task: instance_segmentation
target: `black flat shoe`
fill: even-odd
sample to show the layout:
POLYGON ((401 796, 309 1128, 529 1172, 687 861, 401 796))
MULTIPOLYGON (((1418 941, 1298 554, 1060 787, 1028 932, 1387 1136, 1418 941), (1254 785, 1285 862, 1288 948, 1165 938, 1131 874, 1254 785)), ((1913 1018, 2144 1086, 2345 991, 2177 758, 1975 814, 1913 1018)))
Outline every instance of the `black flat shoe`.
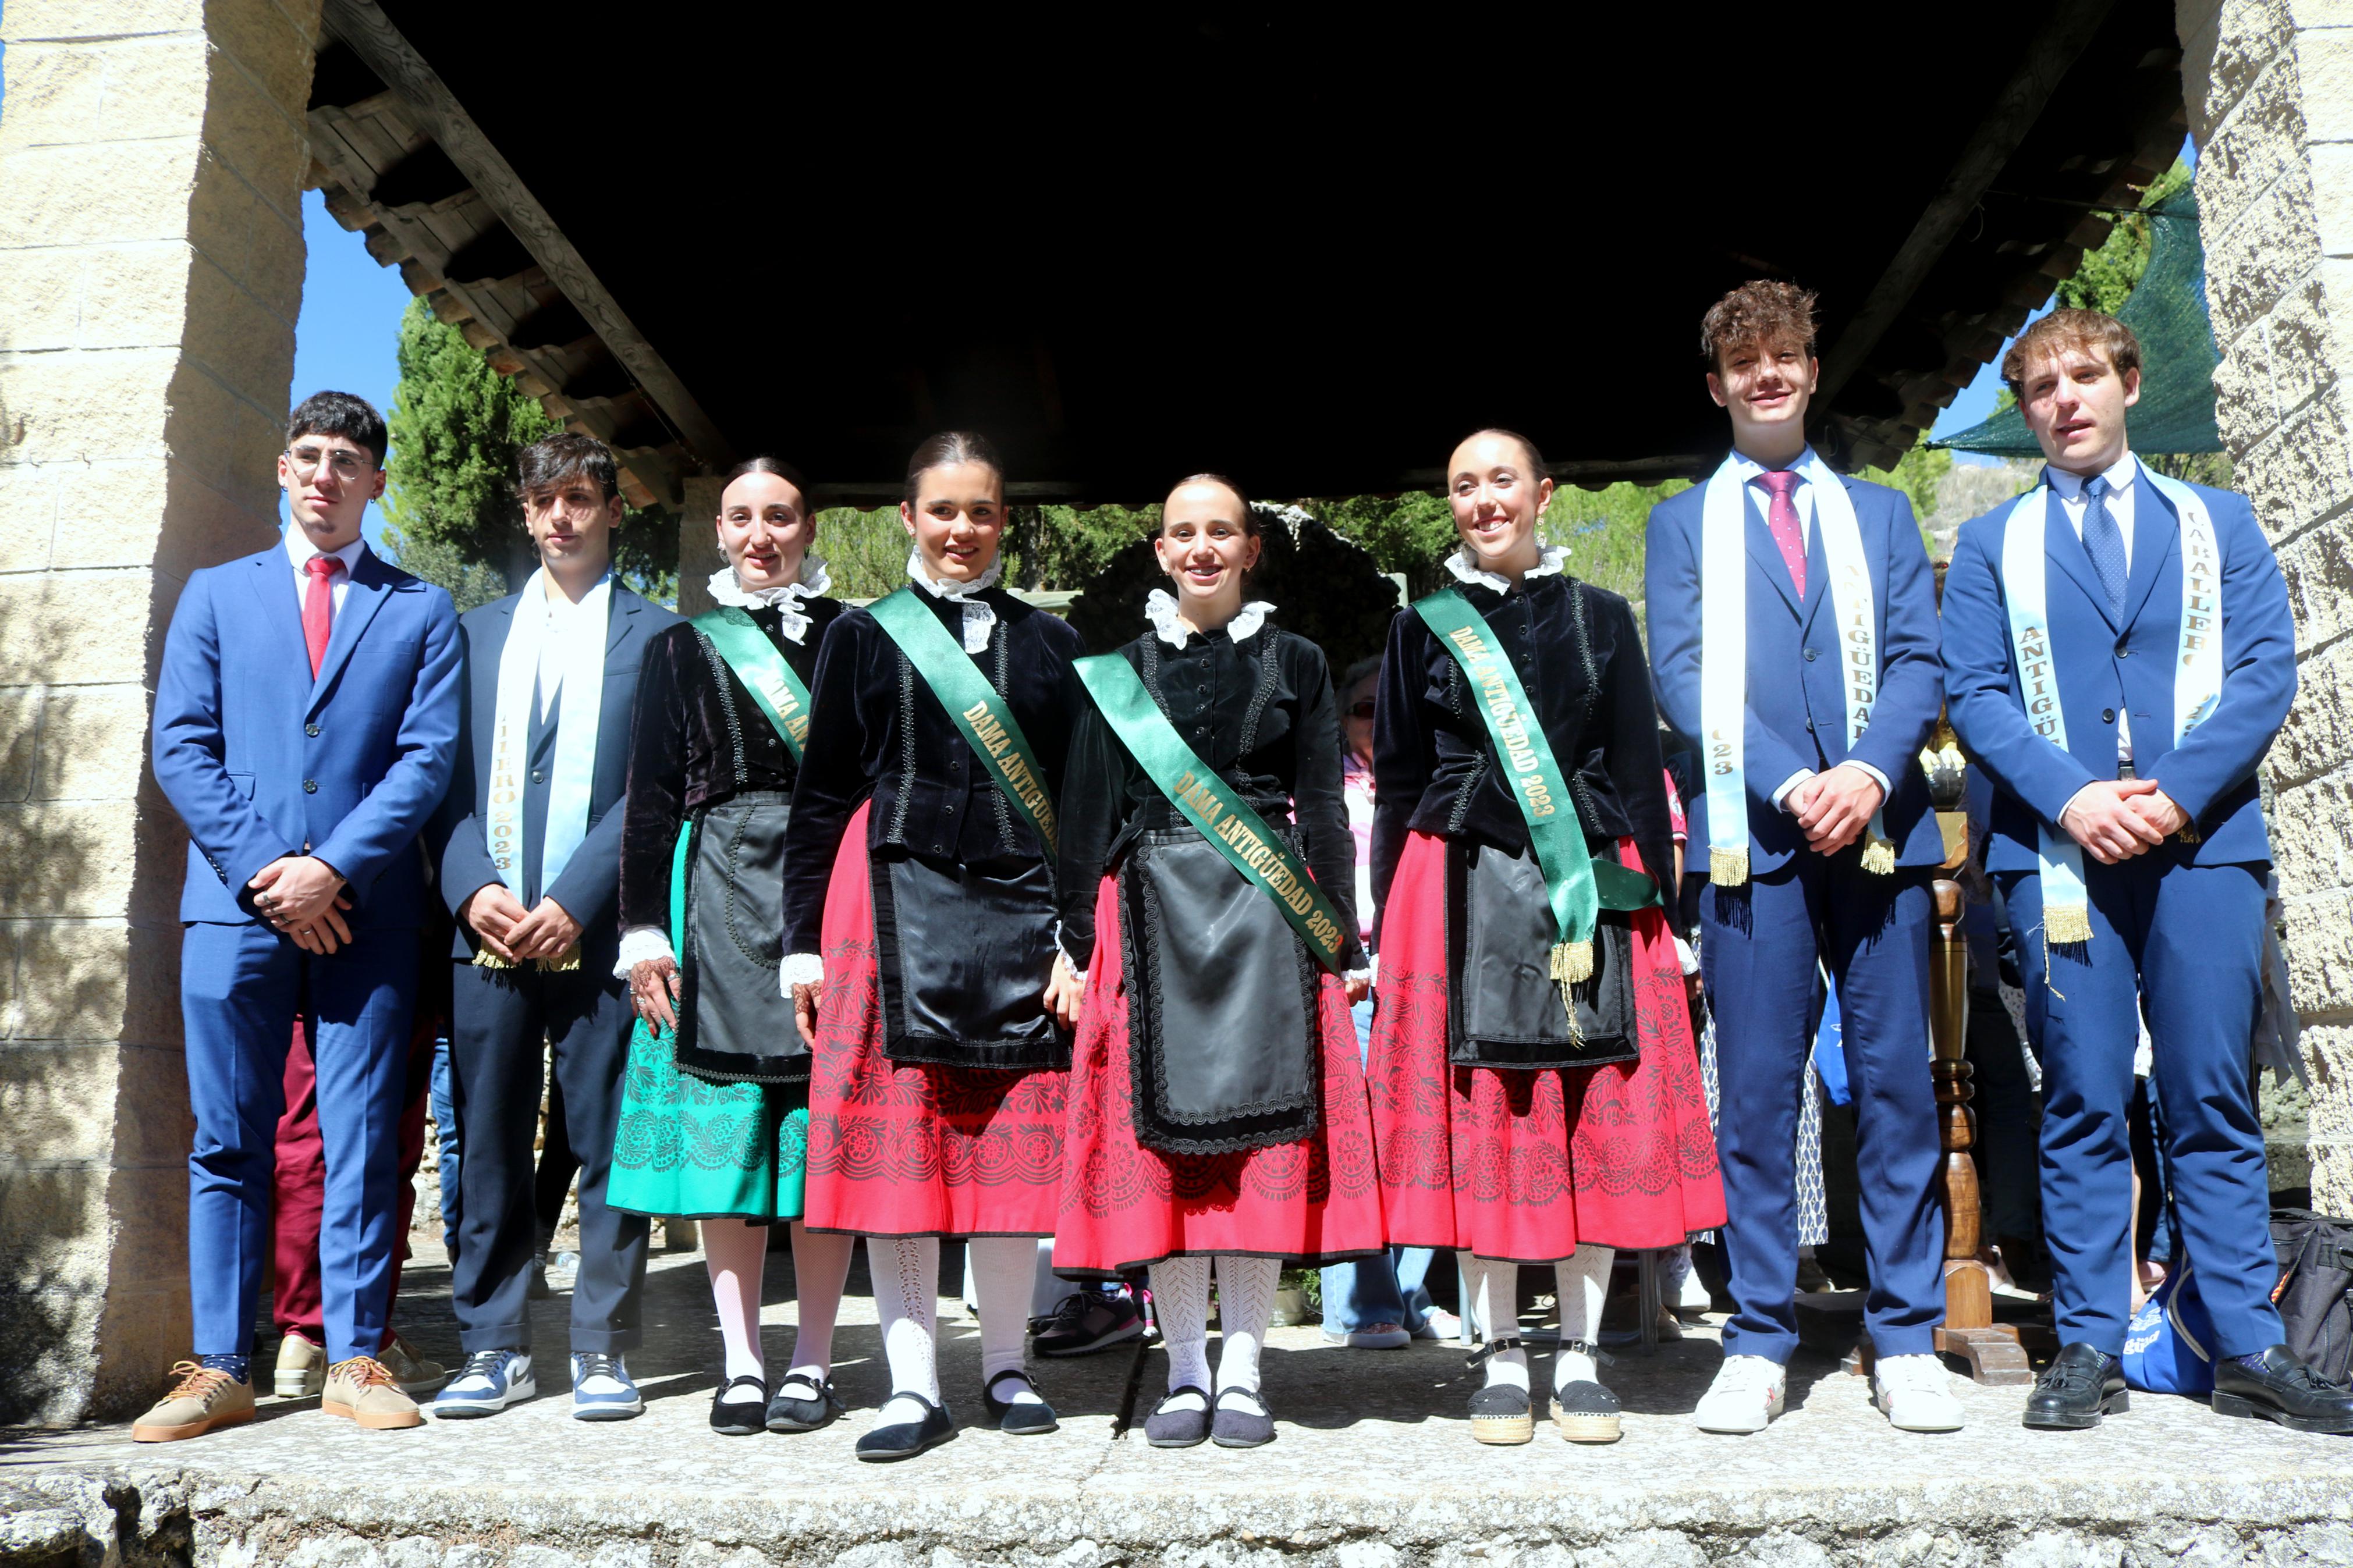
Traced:
POLYGON ((767 1394, 765 1380, 746 1374, 728 1380, 715 1392, 710 1415, 710 1426, 714 1432, 727 1436, 748 1436, 760 1432, 767 1394))
POLYGON ((2128 1397, 2119 1359, 2083 1342, 2067 1343, 2039 1377, 2022 1416, 2022 1426, 2031 1429, 2080 1430, 2096 1427, 2105 1414, 2127 1410, 2128 1397))
POLYGON ((1058 1419, 1051 1406, 1046 1403, 1027 1372, 1010 1371, 998 1373, 983 1387, 984 1403, 990 1417, 1002 1433, 1024 1436, 1047 1434, 1058 1429, 1058 1419), (1037 1403, 1001 1401, 994 1395, 993 1387, 1008 1380, 1017 1380, 1039 1397, 1037 1403))
POLYGON ((875 1428, 859 1439, 855 1447, 856 1458, 862 1461, 882 1463, 910 1459, 950 1439, 955 1434, 954 1419, 946 1409, 915 1394, 899 1391, 892 1395, 892 1400, 911 1400, 922 1405, 926 1413, 915 1423, 899 1423, 875 1428))
POLYGON ((1271 1442, 1276 1435, 1273 1420, 1262 1398, 1253 1391, 1231 1387, 1219 1394, 1211 1430, 1212 1440, 1218 1447, 1238 1448, 1255 1447, 1271 1442))
POLYGON ((788 1375, 766 1405, 765 1423, 767 1431, 781 1434, 794 1434, 818 1430, 846 1412, 846 1404, 839 1397, 830 1381, 817 1383, 806 1374, 788 1375), (804 1397, 790 1392, 797 1388, 815 1388, 814 1397, 804 1397))
POLYGON ((1616 1442, 1622 1435, 1620 1403, 1606 1386, 1593 1381, 1576 1381, 1555 1392, 1552 1403, 1552 1422, 1566 1440, 1580 1443, 1603 1444, 1616 1442))
MULTIPOLYGON (((1532 1401, 1527 1390, 1503 1384, 1490 1384, 1472 1394, 1470 1403, 1471 1433, 1479 1443, 1495 1446, 1515 1446, 1532 1442, 1535 1427, 1532 1401)), ((1467 1358, 1468 1368, 1478 1371, 1490 1357, 1509 1350, 1524 1348, 1524 1342, 1514 1336, 1490 1340, 1467 1358)))
POLYGON ((2353 1433, 2353 1391, 2331 1383, 2297 1359, 2284 1344, 2276 1344, 2261 1352, 2261 1371, 2251 1370, 2233 1358, 2219 1359, 2214 1364, 2213 1411, 2221 1415, 2266 1419, 2294 1430, 2338 1435, 2353 1433))
POLYGON ((1210 1396, 1208 1391, 1194 1385, 1185 1385, 1167 1394, 1145 1422, 1145 1432, 1151 1447, 1167 1448, 1193 1447, 1208 1440, 1211 1434, 1210 1396), (1169 1410, 1170 1404, 1187 1394, 1198 1399, 1200 1408, 1188 1410, 1169 1410))

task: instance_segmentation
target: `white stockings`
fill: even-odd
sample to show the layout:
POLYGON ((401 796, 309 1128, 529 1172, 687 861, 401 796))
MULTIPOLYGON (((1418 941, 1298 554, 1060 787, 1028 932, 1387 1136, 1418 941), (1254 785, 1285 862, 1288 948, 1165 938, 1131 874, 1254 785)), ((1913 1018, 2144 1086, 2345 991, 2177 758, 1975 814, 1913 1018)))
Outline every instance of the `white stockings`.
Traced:
MULTIPOLYGON (((1517 1306, 1517 1263, 1473 1257, 1468 1258, 1465 1268, 1475 1320, 1487 1343, 1518 1336, 1517 1306)), ((1528 1359, 1525 1347, 1515 1346, 1489 1354, 1483 1362, 1487 1386, 1508 1386, 1523 1390, 1529 1388, 1528 1359)))
POLYGON ((1562 1347, 1554 1363, 1556 1392, 1575 1382, 1600 1382, 1595 1355, 1567 1349, 1569 1341, 1598 1342, 1602 1310, 1615 1254, 1614 1248, 1585 1243, 1569 1258, 1555 1262, 1562 1347))
MULTIPOLYGON (((1153 1265, 1150 1270, 1155 1309, 1170 1360, 1168 1389, 1212 1387, 1207 1344, 1208 1307, 1213 1261, 1219 1289, 1222 1345, 1214 1387, 1219 1394, 1235 1388, 1255 1394, 1259 1392, 1261 1355, 1271 1321, 1281 1267, 1280 1259, 1224 1255, 1173 1258, 1153 1265)), ((1202 1404, 1189 1397, 1170 1408, 1199 1410, 1202 1404)))
MULTIPOLYGON (((914 1394, 936 1405, 941 1398, 936 1369, 935 1322, 940 1244, 936 1237, 890 1238, 868 1237, 867 1244, 875 1300, 894 1394, 914 1394)), ((921 1420, 925 1413, 911 1402, 894 1397, 886 1404, 879 1418, 881 1425, 913 1424, 921 1420)))

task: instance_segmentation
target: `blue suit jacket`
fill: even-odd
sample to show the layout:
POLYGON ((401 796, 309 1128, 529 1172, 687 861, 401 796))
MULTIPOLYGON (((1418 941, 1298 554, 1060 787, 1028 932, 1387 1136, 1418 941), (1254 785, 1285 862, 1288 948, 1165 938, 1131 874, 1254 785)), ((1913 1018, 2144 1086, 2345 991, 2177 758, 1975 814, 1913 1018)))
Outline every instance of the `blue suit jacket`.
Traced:
MULTIPOLYGON (((1873 586, 1881 677, 1870 724, 1850 750, 1835 618, 1828 610, 1830 574, 1820 526, 1810 529, 1806 595, 1800 602, 1786 562, 1753 500, 1746 507, 1747 698, 1744 758, 1752 875, 1774 871, 1808 846, 1795 817, 1773 806, 1771 794, 1800 769, 1820 771, 1851 758, 1876 768, 1893 787, 1883 816, 1902 866, 1940 865, 1946 855, 1917 757, 1940 712, 1942 694, 1938 626, 1932 572, 1908 500, 1901 491, 1844 476, 1873 586)), ((1701 720, 1701 586, 1703 483, 1662 502, 1651 512, 1647 533, 1646 611, 1651 667, 1660 709, 1672 728, 1705 755, 1701 720)), ((1704 867, 1707 805, 1704 789, 1688 805, 1694 869, 1704 867)))
POLYGON ((2177 748, 2173 736, 2173 694, 2180 607, 2179 523, 2173 506, 2146 482, 2136 496, 2134 544, 2124 613, 2113 618, 2087 553, 2052 496, 2045 532, 2047 606, 2068 743, 2064 751, 2032 731, 2015 675, 2000 563, 2010 502, 1963 525, 1947 578, 1944 608, 1949 717, 1963 747, 2001 788, 1992 816, 1989 864, 1996 871, 2037 866, 2037 818, 2053 823, 2084 784, 2116 776, 2117 711, 2129 711, 2137 775, 2153 779, 2197 823, 2202 836, 2194 857, 2200 865, 2258 862, 2271 858, 2254 773, 2286 715, 2295 689, 2293 620, 2283 578, 2247 500, 2234 493, 2195 486, 2211 512, 2222 558, 2223 684, 2216 710, 2177 748))
MULTIPOLYGON (((588 832, 554 884, 541 889, 584 926, 584 942, 607 948, 617 943, 617 881, 633 712, 642 656, 650 638, 677 623, 678 617, 615 582, 611 593, 588 832)), ((520 594, 468 611, 459 627, 467 672, 461 700, 463 737, 450 789, 429 833, 443 899, 452 916, 475 891, 501 879, 488 852, 486 826, 489 775, 485 765, 493 743, 500 662, 520 594)), ((527 784, 526 816, 543 825, 547 785, 527 784)), ((473 931, 459 921, 453 944, 453 957, 470 958, 477 943, 473 931)), ((528 849, 535 867, 543 834, 526 831, 528 849)), ((555 725, 538 739, 552 758, 555 725)), ((547 774, 549 766, 533 754, 533 778, 547 774)), ((561 696, 552 717, 562 720, 561 696)))
POLYGON ((353 928, 417 929, 427 918, 424 863, 416 840, 439 802, 449 779, 458 728, 458 622, 448 594, 361 552, 315 680, 310 670, 292 568, 282 546, 269 551, 192 574, 174 609, 157 688, 152 744, 153 773, 191 834, 180 916, 185 922, 244 923, 255 920, 248 881, 269 861, 308 849, 348 878, 353 928))

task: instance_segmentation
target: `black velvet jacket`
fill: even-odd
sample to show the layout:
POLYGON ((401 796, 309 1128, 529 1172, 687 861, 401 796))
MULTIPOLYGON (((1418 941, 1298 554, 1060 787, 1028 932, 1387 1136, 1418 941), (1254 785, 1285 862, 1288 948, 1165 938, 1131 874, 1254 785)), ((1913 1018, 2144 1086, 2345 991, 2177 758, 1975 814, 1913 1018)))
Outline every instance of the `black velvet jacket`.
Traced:
MULTIPOLYGON (((1272 826, 1295 819, 1308 868, 1351 931, 1348 968, 1363 967, 1355 940, 1354 847, 1342 792, 1341 741, 1329 669, 1320 647, 1268 624, 1238 643, 1223 630, 1190 637, 1180 651, 1151 631, 1116 651, 1134 668, 1181 738, 1272 826)), ((1076 716, 1063 794, 1057 893, 1064 952, 1082 969, 1092 963, 1095 907, 1101 879, 1141 833, 1185 825, 1184 817, 1130 755, 1073 674, 1067 700, 1076 716)))
MULTIPOLYGON (((631 727, 627 806, 620 849, 619 920, 623 931, 642 925, 670 930, 671 867, 678 829, 694 813, 744 791, 791 791, 799 773, 786 745, 742 681, 690 625, 671 626, 649 644, 641 667, 631 727), (740 775, 734 763, 738 736, 744 761, 740 775)), ((780 611, 762 605, 747 612, 805 685, 813 679, 823 634, 846 607, 828 598, 800 601, 812 623, 799 643, 782 637, 780 611)))
MULTIPOLYGON (((1588 847, 1600 851, 1629 836, 1661 887, 1673 887, 1672 841, 1654 702, 1631 606, 1617 595, 1560 574, 1529 579, 1507 595, 1475 583, 1454 585, 1482 615, 1508 655, 1570 786, 1588 847), (1577 637, 1573 604, 1582 598, 1588 637, 1577 637)), ((1394 620, 1380 678, 1374 754, 1376 798, 1371 889, 1377 904, 1384 905, 1409 831, 1466 837, 1517 853, 1529 844, 1525 818, 1501 775, 1482 710, 1454 658, 1409 607, 1394 620)))
MULTIPOLYGON (((858 607, 843 614, 827 632, 816 666, 808 757, 796 785, 785 853, 785 952, 788 955, 819 952, 823 907, 833 859, 850 815, 871 795, 868 847, 897 847, 964 863, 1038 863, 1046 858, 1038 837, 973 752, 944 707, 869 610, 858 607)), ((997 616, 987 650, 973 658, 1017 718, 1059 806, 1071 715, 1062 685, 1070 662, 1085 652, 1080 635, 1060 619, 992 588, 979 595, 997 616)), ((911 588, 962 646, 962 605, 911 588)))

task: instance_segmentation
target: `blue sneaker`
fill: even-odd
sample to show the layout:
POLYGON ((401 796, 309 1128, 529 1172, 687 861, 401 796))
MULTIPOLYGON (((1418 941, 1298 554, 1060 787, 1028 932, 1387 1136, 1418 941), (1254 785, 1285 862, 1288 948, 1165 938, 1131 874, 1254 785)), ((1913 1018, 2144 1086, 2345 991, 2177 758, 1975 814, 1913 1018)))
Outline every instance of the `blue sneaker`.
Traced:
POLYGON ((530 1355, 525 1351, 499 1349, 471 1352, 461 1370, 442 1389, 430 1405, 434 1415, 441 1419, 467 1419, 485 1417, 535 1396, 536 1390, 530 1355))
POLYGON ((601 1352, 575 1352, 571 1358, 574 1418, 589 1422, 629 1419, 642 1414, 646 1405, 628 1372, 624 1355, 601 1352))

